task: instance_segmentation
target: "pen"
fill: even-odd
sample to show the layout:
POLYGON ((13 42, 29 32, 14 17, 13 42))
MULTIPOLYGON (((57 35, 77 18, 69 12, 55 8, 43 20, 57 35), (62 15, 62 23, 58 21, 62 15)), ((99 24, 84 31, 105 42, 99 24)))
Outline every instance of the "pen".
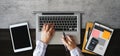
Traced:
MULTIPOLYGON (((65 41, 66 39, 66 35, 64 31, 63 34, 65 41)), ((68 51, 66 46, 64 44, 66 51, 68 51)))
POLYGON ((87 34, 87 41, 89 39, 90 33, 90 29, 89 27, 87 34))

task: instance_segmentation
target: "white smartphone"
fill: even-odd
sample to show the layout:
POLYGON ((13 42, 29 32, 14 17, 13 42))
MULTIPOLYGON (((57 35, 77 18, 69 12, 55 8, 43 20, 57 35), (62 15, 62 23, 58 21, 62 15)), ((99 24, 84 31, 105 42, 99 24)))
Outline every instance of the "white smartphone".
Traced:
POLYGON ((20 52, 30 50, 32 49, 31 37, 30 34, 28 24, 26 21, 25 23, 21 23, 12 25, 10 25, 9 30, 10 28, 10 32, 12 43, 13 49, 15 53, 18 52, 20 52))

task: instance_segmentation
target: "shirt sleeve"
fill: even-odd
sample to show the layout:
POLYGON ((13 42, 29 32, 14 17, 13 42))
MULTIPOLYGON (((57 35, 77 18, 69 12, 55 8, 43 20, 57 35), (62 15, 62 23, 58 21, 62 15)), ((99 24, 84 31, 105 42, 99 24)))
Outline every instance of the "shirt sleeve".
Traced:
POLYGON ((74 49, 70 51, 71 56, 83 56, 83 54, 82 54, 80 49, 78 47, 74 48, 74 49))
POLYGON ((34 52, 33 51, 33 56, 44 56, 46 51, 47 45, 48 44, 46 44, 41 41, 36 41, 36 46, 34 52))

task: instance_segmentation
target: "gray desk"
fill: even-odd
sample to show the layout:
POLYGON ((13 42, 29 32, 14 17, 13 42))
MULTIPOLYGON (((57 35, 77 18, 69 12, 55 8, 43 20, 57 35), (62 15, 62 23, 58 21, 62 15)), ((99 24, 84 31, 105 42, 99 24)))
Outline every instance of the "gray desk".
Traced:
POLYGON ((35 29, 35 15, 32 14, 33 11, 82 11, 86 14, 83 16, 82 25, 83 23, 82 27, 85 28, 85 23, 89 21, 93 21, 91 22, 97 21, 102 22, 104 24, 112 26, 114 28, 120 28, 120 0, 0 0, 0 28, 4 29, 5 28, 9 28, 7 27, 11 24, 27 21, 29 22, 30 28, 35 29))

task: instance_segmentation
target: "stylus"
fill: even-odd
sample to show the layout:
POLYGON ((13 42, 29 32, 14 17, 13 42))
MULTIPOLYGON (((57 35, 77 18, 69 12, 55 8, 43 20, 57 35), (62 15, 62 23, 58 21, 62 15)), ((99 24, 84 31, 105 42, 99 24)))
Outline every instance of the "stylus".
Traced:
POLYGON ((90 28, 88 30, 87 39, 88 41, 90 34, 90 28))
MULTIPOLYGON (((66 35, 64 31, 63 34, 65 41, 66 39, 66 35)), ((64 44, 66 51, 68 51, 66 46, 64 44)))

